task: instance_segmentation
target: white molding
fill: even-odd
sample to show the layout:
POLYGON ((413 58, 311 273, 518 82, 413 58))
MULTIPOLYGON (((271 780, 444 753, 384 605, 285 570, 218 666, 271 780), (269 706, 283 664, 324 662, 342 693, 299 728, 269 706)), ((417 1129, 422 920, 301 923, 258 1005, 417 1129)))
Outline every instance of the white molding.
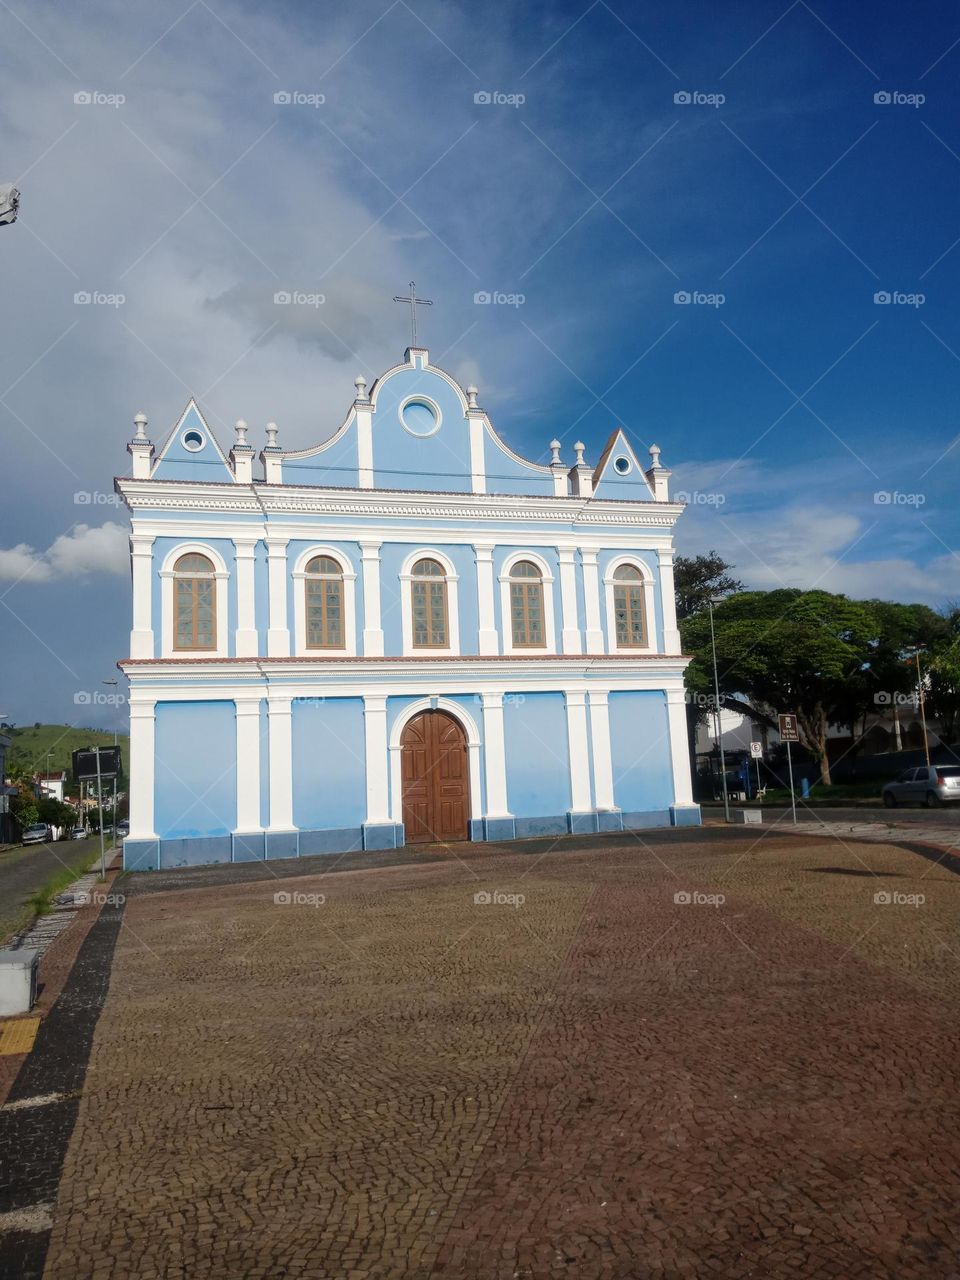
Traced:
POLYGON ((478 599, 478 653, 494 655, 500 652, 499 635, 496 625, 493 562, 494 543, 474 543, 478 599))
POLYGON ((688 739, 688 726, 685 693, 683 689, 669 688, 666 692, 669 736, 674 788, 674 802, 676 806, 691 807, 695 805, 692 792, 692 785, 688 739))
POLYGON ((366 693, 363 697, 364 713, 365 767, 366 793, 366 824, 390 823, 390 798, 389 762, 387 746, 387 720, 386 695, 366 693))
POLYGON ((607 627, 608 652, 632 653, 640 655, 659 652, 657 644, 654 598, 655 583, 649 567, 636 555, 624 554, 616 557, 609 563, 603 577, 607 627), (620 649, 616 642, 616 626, 614 596, 615 570, 624 565, 628 565, 637 569, 642 576, 642 601, 644 617, 644 629, 647 645, 620 649))
POLYGON ((161 581, 161 657, 174 659, 193 655, 223 658, 229 656, 228 607, 228 589, 230 575, 221 554, 205 542, 191 541, 177 544, 164 558, 159 574, 161 581), (173 566, 180 557, 190 553, 202 554, 214 564, 216 647, 213 651, 182 651, 174 649, 174 594, 173 585, 175 578, 173 566))
POLYGON ((509 810, 506 771, 503 702, 503 690, 482 693, 483 720, 485 743, 484 755, 486 786, 486 818, 509 818, 513 816, 509 810))
POLYGON ((373 489, 375 482, 372 420, 372 409, 368 402, 354 404, 357 429, 358 471, 358 483, 360 488, 373 489))
POLYGON ((265 690, 268 702, 269 772, 270 819, 267 831, 294 831, 292 786, 293 774, 292 745, 292 698, 285 689, 282 694, 267 686, 265 690))
POLYGON ((129 804, 130 838, 139 840, 156 839, 155 824, 155 700, 140 695, 130 703, 129 777, 129 804))
POLYGON ((132 629, 130 635, 130 656, 137 658, 152 658, 156 655, 152 616, 153 570, 153 549, 155 538, 151 535, 133 533, 130 538, 132 591, 132 629))
POLYGON ((412 605, 412 568, 420 559, 432 559, 438 562, 444 570, 446 587, 448 629, 448 645, 431 647, 429 652, 439 655, 459 655, 460 651, 458 584, 459 578, 452 560, 445 553, 434 547, 420 547, 407 555, 402 563, 399 578, 402 630, 402 651, 405 656, 420 656, 426 651, 413 645, 412 605))
POLYGON ((381 614, 380 565, 380 550, 382 543, 380 539, 370 540, 361 538, 359 542, 363 577, 364 622, 363 627, 363 652, 365 656, 378 657, 384 655, 384 639, 381 614))
POLYGON ((669 654, 680 654, 682 650, 681 639, 676 616, 676 605, 673 551, 672 547, 657 549, 661 606, 663 618, 663 652, 669 654))
POLYGON ((586 707, 586 693, 578 690, 567 690, 565 697, 568 743, 568 758, 571 800, 570 811, 574 813, 591 812, 594 808, 591 797, 589 754, 586 707))
POLYGON ((617 808, 614 795, 609 714, 609 695, 607 691, 590 690, 587 695, 590 712, 590 724, 594 782, 595 805, 599 811, 612 811, 617 808))
POLYGON ((554 612, 554 579, 548 563, 541 555, 531 550, 523 549, 507 556, 502 565, 499 576, 501 609, 501 637, 504 654, 556 654, 556 630, 554 612), (525 560, 533 562, 541 572, 544 619, 544 647, 523 646, 518 648, 514 645, 510 605, 510 572, 514 565, 525 560))
POLYGON ((401 759, 403 730, 409 721, 422 712, 430 710, 439 710, 448 714, 460 724, 466 735, 468 751, 470 806, 470 819, 480 819, 483 815, 480 760, 481 742, 480 734, 475 720, 460 704, 439 696, 428 696, 403 708, 394 722, 389 739, 390 771, 390 805, 393 822, 402 823, 402 778, 401 759))
POLYGON ((293 584, 294 600, 294 655, 308 657, 316 653, 333 654, 341 652, 346 656, 357 655, 356 636, 356 574, 350 561, 342 551, 323 544, 314 544, 298 556, 291 576, 293 584), (305 569, 306 564, 317 555, 331 558, 340 566, 343 582, 344 646, 343 650, 312 650, 307 647, 305 587, 307 576, 305 569))
POLYGON ((483 416, 475 411, 468 411, 467 418, 468 422, 471 464, 471 485, 474 493, 486 493, 486 481, 484 439, 485 434, 483 416))
POLYGON ((402 429, 409 435, 415 439, 429 439, 440 432, 443 421, 443 416, 440 404, 432 397, 422 392, 413 392, 404 397, 397 406, 397 415, 402 429), (406 425, 403 419, 403 408, 412 403, 422 403, 427 405, 433 413, 435 418, 435 426, 429 433, 419 433, 414 431, 406 425))
POLYGON ((598 561, 598 553, 596 549, 586 549, 581 546, 581 552, 585 607, 585 649, 588 654, 599 654, 604 652, 604 647, 600 608, 600 595, 598 561))
POLYGON ((558 546, 562 622, 561 645, 562 652, 576 654, 582 652, 582 645, 577 603, 576 550, 576 546, 558 546))
POLYGON ((288 621, 287 592, 287 555, 288 537, 265 533, 268 562, 268 606, 269 614, 267 644, 267 654, 272 657, 290 656, 290 639, 288 621))
POLYGON ((258 691, 251 696, 235 697, 236 749, 236 820, 235 833, 250 833, 262 830, 260 807, 261 797, 260 782, 260 718, 261 696, 258 691))
POLYGON ((235 550, 237 617, 237 630, 235 640, 235 652, 237 656, 254 656, 258 654, 259 643, 256 625, 255 592, 255 551, 259 538, 236 535, 233 540, 235 550))

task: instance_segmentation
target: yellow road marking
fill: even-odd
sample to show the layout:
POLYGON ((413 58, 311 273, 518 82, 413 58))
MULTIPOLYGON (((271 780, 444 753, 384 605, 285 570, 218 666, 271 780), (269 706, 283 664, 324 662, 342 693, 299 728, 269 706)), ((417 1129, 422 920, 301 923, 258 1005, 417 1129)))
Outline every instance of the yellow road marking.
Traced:
POLYGON ((32 1049, 40 1024, 41 1018, 26 1018, 0 1024, 0 1056, 29 1053, 32 1049))

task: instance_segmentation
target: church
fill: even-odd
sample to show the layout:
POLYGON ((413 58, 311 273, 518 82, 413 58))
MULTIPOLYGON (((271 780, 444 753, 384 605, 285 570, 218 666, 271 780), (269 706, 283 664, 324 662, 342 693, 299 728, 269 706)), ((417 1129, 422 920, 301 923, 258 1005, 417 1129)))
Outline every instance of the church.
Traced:
POLYGON ((124 866, 135 870, 397 848, 408 843, 496 841, 700 823, 691 788, 681 651, 674 602, 672 529, 683 507, 671 500, 658 446, 641 459, 622 430, 615 429, 594 466, 578 442, 567 460, 554 439, 549 463, 528 462, 501 440, 472 385, 463 388, 416 344, 370 386, 359 376, 341 426, 313 448, 285 450, 276 424, 268 424, 257 470, 246 423, 239 421, 228 454, 192 400, 159 448, 151 441, 143 413, 134 418, 131 476, 114 482, 131 518, 132 614, 129 654, 120 664, 130 683, 130 833, 124 844, 124 866))

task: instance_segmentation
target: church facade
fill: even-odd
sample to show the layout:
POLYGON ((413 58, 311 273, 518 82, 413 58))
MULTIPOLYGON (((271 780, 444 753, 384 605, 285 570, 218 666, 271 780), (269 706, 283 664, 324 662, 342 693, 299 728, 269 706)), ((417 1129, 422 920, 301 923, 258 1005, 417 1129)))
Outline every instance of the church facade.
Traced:
POLYGON ((361 377, 341 428, 316 448, 284 451, 270 423, 258 478, 244 422, 226 454, 192 400, 159 450, 137 414, 130 477, 115 481, 131 517, 133 612, 129 657, 120 664, 130 683, 130 827, 123 864, 137 870, 397 847, 405 843, 495 840, 700 823, 691 790, 681 651, 674 604, 672 529, 683 508, 668 499, 668 474, 654 445, 642 460, 618 429, 593 467, 578 444, 571 464, 554 440, 549 465, 523 460, 498 437, 472 386, 464 389, 417 347, 368 387, 361 377))

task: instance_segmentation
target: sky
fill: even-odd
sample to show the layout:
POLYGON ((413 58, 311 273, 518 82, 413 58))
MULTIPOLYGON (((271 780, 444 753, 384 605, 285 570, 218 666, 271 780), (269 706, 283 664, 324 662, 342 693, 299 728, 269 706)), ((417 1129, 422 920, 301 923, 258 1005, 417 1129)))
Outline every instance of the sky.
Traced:
POLYGON ((543 462, 556 434, 570 463, 579 437, 593 462, 612 428, 623 425, 639 450, 657 442, 688 507, 676 530, 681 553, 718 548, 749 587, 799 586, 938 605, 960 597, 955 480, 960 453, 960 225, 960 11, 938 4, 676 3, 378 0, 333 4, 91 0, 82 6, 0 3, 0 180, 21 188, 21 218, 0 230, 4 339, 0 355, 0 719, 114 725, 116 661, 126 656, 130 610, 125 510, 114 505, 113 476, 127 474, 132 415, 143 409, 160 441, 195 394, 224 447, 243 416, 259 449, 266 421, 276 420, 286 449, 320 442, 341 424, 360 372, 370 381, 403 356, 409 313, 391 300, 413 280, 434 306, 421 312, 421 337, 434 362, 480 387, 480 402, 512 448, 543 462), (310 299, 278 306, 278 291, 310 299))

